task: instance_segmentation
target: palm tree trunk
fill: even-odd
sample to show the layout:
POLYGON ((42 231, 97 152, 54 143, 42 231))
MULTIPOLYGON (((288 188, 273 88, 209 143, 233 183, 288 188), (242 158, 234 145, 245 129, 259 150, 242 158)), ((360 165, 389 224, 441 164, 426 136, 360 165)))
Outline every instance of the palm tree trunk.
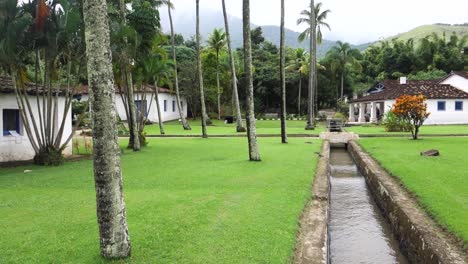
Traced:
POLYGON ((282 143, 288 143, 286 127, 286 93, 285 70, 285 30, 284 26, 285 12, 285 5, 284 0, 281 0, 281 15, 280 38, 280 71, 281 93, 281 139, 282 143))
POLYGON ((237 80, 234 57, 233 51, 231 45, 231 40, 229 26, 227 13, 226 11, 225 0, 222 0, 223 14, 224 15, 225 29, 227 43, 230 62, 231 73, 231 77, 233 93, 234 104, 237 128, 236 129, 237 132, 246 132, 245 128, 243 127, 242 118, 238 93, 237 80))
POLYGON ((316 57, 315 48, 316 50, 315 41, 315 17, 314 0, 311 0, 311 4, 310 19, 311 23, 310 28, 310 65, 309 76, 308 107, 308 112, 307 119, 306 130, 314 130, 314 100, 315 82, 314 80, 316 72, 316 57))
POLYGON ((254 91, 253 87, 252 64, 251 37, 250 22, 250 0, 243 0, 243 31, 244 59, 245 76, 247 85, 247 113, 248 117, 247 124, 247 131, 249 150, 249 155, 250 161, 261 161, 260 153, 259 153, 257 141, 256 136, 256 122, 254 108, 254 91))
POLYGON ((297 113, 300 117, 301 113, 301 103, 302 87, 302 73, 299 73, 299 89, 298 96, 297 109, 298 109, 297 113))
POLYGON ((181 105, 180 93, 178 77, 177 66, 176 46, 175 43, 174 29, 171 11, 171 4, 170 0, 168 2, 168 12, 170 24, 171 31, 172 53, 173 53, 174 69, 175 88, 176 94, 176 101, 180 116, 180 117, 184 130, 191 130, 191 128, 186 119, 185 114, 184 116, 184 111, 181 105))
POLYGON ((161 114, 160 104, 159 99, 159 89, 157 85, 157 81, 155 81, 154 84, 154 90, 155 100, 157 108, 158 116, 158 122, 160 130, 160 134, 163 135, 165 134, 164 128, 163 121, 161 114))
POLYGON ((319 106, 318 105, 318 94, 319 90, 318 86, 318 82, 317 78, 318 74, 317 71, 314 77, 314 83, 315 81, 314 88, 315 86, 314 92, 315 90, 314 97, 314 118, 317 115, 319 106))
POLYGON ((206 129, 208 116, 206 112, 206 108, 204 95, 204 91, 203 76, 201 58, 200 36, 199 9, 199 0, 196 0, 196 36, 197 58, 197 65, 199 84, 200 93, 201 111, 202 134, 203 139, 208 137, 207 132, 207 127, 206 129))
POLYGON ((130 133, 129 148, 132 148, 134 152, 135 151, 139 151, 140 149, 140 143, 137 126, 136 108, 134 96, 133 85, 132 75, 130 71, 127 69, 125 69, 126 80, 127 84, 127 101, 129 110, 129 114, 128 119, 130 133))
POLYGON ((218 116, 218 120, 221 120, 221 99, 220 84, 219 67, 219 50, 217 50, 216 53, 216 72, 217 90, 217 100, 218 116))
MULTIPOLYGON (((136 111, 134 95, 132 75, 130 70, 128 68, 129 60, 127 52, 123 51, 123 61, 121 67, 126 81, 127 93, 127 101, 129 108, 129 116, 127 116, 130 133, 129 144, 129 148, 131 148, 135 151, 140 151, 140 143, 137 126, 136 115, 136 111)), ((125 4, 124 0, 120 0, 119 2, 121 22, 124 27, 126 25, 125 12, 125 4)), ((124 51, 126 48, 127 44, 127 40, 128 39, 124 38, 124 51)))
POLYGON ((85 0, 83 5, 84 23, 85 23, 88 78, 89 83, 93 125, 94 159, 94 172, 97 209, 97 218, 99 226, 101 255, 106 258, 125 258, 130 256, 131 249, 126 218, 126 211, 122 188, 122 179, 120 155, 116 126, 115 97, 114 76, 113 78, 108 18, 107 13, 107 5, 105 0, 85 0))
POLYGON ((341 76, 341 95, 340 99, 343 98, 344 92, 344 71, 342 71, 341 76))

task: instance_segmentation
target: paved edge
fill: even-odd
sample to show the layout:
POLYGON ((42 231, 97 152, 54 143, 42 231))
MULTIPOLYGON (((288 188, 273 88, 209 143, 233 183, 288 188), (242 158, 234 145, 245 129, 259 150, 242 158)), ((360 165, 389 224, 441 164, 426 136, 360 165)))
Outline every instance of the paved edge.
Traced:
MULTIPOLYGON (((201 135, 194 134, 192 135, 146 135, 146 138, 200 138, 203 136, 201 135)), ((217 135, 213 134, 213 135, 208 134, 208 137, 219 138, 245 138, 248 136, 245 134, 241 134, 217 135)), ((319 134, 288 134, 288 137, 305 138, 303 137, 318 138, 319 134)), ((256 136, 261 138, 262 137, 281 137, 281 135, 279 134, 257 134, 256 136)))
POLYGON ((367 153, 354 141, 350 141, 348 145, 348 150, 355 161, 360 171, 364 176, 375 201, 392 227, 393 232, 399 241, 401 249, 411 262, 416 263, 448 263, 453 264, 464 263, 468 259, 466 253, 451 237, 449 234, 440 227, 435 222, 419 205, 412 195, 400 185, 399 181, 388 173, 367 153))
POLYGON ((302 213, 300 220, 300 228, 297 236, 296 245, 293 263, 302 264, 310 264, 327 263, 328 259, 328 218, 329 196, 329 168, 330 146, 329 141, 324 141, 316 170, 314 181, 312 188, 312 196, 306 205, 302 213))

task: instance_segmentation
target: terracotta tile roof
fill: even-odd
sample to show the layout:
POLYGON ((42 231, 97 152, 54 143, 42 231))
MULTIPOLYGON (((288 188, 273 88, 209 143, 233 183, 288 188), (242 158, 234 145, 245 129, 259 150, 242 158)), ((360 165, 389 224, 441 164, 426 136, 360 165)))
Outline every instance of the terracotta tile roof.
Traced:
POLYGON ((462 77, 466 79, 468 79, 468 71, 452 71, 452 72, 438 81, 440 83, 444 82, 446 80, 454 75, 457 75, 462 77))
POLYGON ((377 83, 368 91, 372 90, 380 84, 383 84, 384 88, 381 92, 370 93, 364 96, 350 101, 353 102, 358 102, 379 101, 395 99, 402 95, 417 95, 422 94, 428 99, 468 99, 468 93, 447 84, 440 84, 435 81, 408 81, 407 84, 400 84, 398 80, 387 80, 377 83))
MULTIPOLYGON (((153 87, 155 86, 149 85, 144 85, 140 91, 139 87, 134 87, 135 89, 133 90, 137 93, 141 92, 145 92, 152 93, 153 91, 153 87)), ((87 94, 89 93, 89 89, 88 85, 82 85, 75 90, 75 94, 87 94)), ((169 89, 160 87, 159 89, 159 93, 171 93, 173 92, 169 89)), ((120 93, 119 89, 120 88, 116 87, 116 93, 120 93)), ((126 89, 122 89, 122 92, 126 91, 124 90, 126 89)))
POLYGON ((458 75, 466 79, 468 79, 468 71, 453 71, 453 75, 454 74, 458 75))
MULTIPOLYGON (((14 94, 15 92, 13 88, 12 78, 9 76, 0 76, 0 93, 12 93, 14 94)), ((30 82, 25 82, 24 85, 28 94, 30 95, 34 95, 38 94, 42 95, 44 92, 48 92, 49 91, 45 89, 43 85, 30 82)), ((67 91, 66 87, 63 87, 59 89, 58 95, 62 96, 66 96, 65 95, 67 91)), ((57 86, 53 88, 52 93, 53 95, 57 94, 57 86)))
MULTIPOLYGON (((14 88, 13 90, 12 80, 10 76, 0 76, 0 93, 15 93, 14 88)), ((33 83, 28 82, 24 84, 28 93, 29 94, 34 95, 38 93, 42 94, 44 90, 44 85, 37 85, 33 83)), ((80 85, 74 89, 74 94, 78 95, 79 94, 88 94, 88 85, 80 85)), ((152 92, 154 87, 146 84, 143 88, 143 91, 148 92, 152 92)), ((159 88, 159 93, 172 93, 172 91, 166 88, 159 88)), ((66 89, 61 89, 61 94, 65 93, 66 89)), ((120 92, 116 86, 116 93, 120 92)), ((142 92, 137 89, 135 89, 135 92, 142 92)))
MULTIPOLYGON (((12 78, 9 76, 0 76, 0 93, 15 93, 15 91, 13 88, 12 78)), ((30 83, 29 82, 24 84, 28 94, 36 94, 37 92, 42 93, 44 89, 45 88, 41 85, 37 85, 37 88, 34 83, 30 83)))

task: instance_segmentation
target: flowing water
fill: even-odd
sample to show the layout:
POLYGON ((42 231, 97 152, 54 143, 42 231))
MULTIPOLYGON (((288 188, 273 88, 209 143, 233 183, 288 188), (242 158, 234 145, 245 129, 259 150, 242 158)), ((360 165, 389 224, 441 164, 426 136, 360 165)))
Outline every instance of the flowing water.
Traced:
POLYGON ((380 264, 395 263, 409 263, 400 252, 398 244, 392 233, 389 225, 383 217, 369 192, 364 178, 359 172, 354 162, 345 149, 338 149, 332 148, 330 156, 331 175, 330 180, 331 185, 330 204, 330 220, 329 224, 330 240, 330 259, 331 263, 343 264, 346 263, 376 263, 380 264))

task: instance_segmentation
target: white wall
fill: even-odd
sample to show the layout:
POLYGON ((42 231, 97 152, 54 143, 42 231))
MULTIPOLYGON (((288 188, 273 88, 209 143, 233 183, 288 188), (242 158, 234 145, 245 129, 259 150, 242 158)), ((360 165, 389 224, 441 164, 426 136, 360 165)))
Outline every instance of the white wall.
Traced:
MULTIPOLYGON (((16 98, 15 94, 0 94, 0 162, 31 160, 35 154, 25 130, 21 119, 20 132, 20 137, 10 136, 12 135, 4 136, 3 133, 3 109, 18 109, 16 98)), ((64 128, 62 143, 64 143, 67 138, 72 132, 72 121, 71 108, 67 115, 64 128)), ((59 97, 58 121, 61 123, 63 117, 65 105, 65 97, 59 97)), ((37 110, 34 111, 37 107, 36 98, 35 96, 30 96, 28 97, 36 119, 39 120, 37 110)), ((70 141, 63 153, 66 156, 72 154, 72 142, 70 141)))
POLYGON ((468 93, 468 79, 466 79, 458 75, 452 75, 452 76, 443 81, 442 84, 449 84, 468 93))
MULTIPOLYGON (((427 105, 427 111, 431 113, 427 120, 423 124, 432 125, 455 124, 468 124, 468 99, 429 99, 426 101, 427 105), (438 111, 438 101, 446 101, 446 111, 438 111), (455 111, 455 101, 463 101, 463 111, 455 111)), ((391 110, 391 106, 394 104, 395 100, 386 100, 385 103, 386 112, 391 110)))
MULTIPOLYGON (((161 110, 161 114, 163 122, 175 120, 179 119, 180 117, 176 102, 176 98, 175 94, 165 93, 159 93, 159 101, 161 110), (167 107, 166 111, 164 111, 164 100, 167 100, 167 107), (172 104, 173 101, 175 104, 175 111, 173 111, 172 104)), ((151 93, 147 93, 146 97, 148 113, 148 120, 152 122, 158 122, 158 115, 156 103, 155 99, 153 96, 152 105, 150 109, 151 93)), ((121 95, 116 94, 116 109, 119 116, 121 120, 126 120, 127 118, 124 105, 122 99, 121 95)), ((183 109, 184 116, 187 117, 187 102, 185 98, 181 96, 181 102, 183 109)), ((141 100, 143 95, 137 92, 134 96, 135 100, 141 100)), ((89 98, 88 95, 82 95, 81 100, 86 102, 89 98)))

